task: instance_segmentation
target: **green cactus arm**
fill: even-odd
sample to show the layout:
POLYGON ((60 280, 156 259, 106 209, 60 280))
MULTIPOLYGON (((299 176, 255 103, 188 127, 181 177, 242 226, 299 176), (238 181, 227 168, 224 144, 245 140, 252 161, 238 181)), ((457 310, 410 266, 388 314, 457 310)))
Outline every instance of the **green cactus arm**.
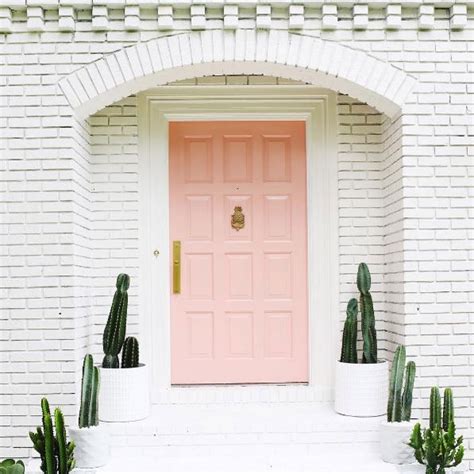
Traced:
POLYGON ((119 360, 118 356, 109 355, 105 355, 102 362, 102 367, 105 368, 119 368, 119 360))
POLYGON ((43 415, 48 414, 50 414, 50 409, 48 400, 46 398, 42 398, 41 401, 41 405, 42 413, 43 415))
POLYGON ((89 414, 89 418, 90 426, 97 426, 99 421, 98 420, 98 395, 100 388, 100 376, 98 367, 92 367, 92 378, 91 397, 89 414))
POLYGON ((51 416, 48 411, 44 411, 43 418, 44 442, 44 458, 45 474, 56 474, 56 461, 54 451, 55 453, 55 443, 53 431, 53 425, 51 416))
POLYGON ((103 339, 103 350, 106 355, 110 352, 111 337, 111 333, 115 324, 115 320, 117 313, 117 308, 118 308, 121 295, 117 290, 114 294, 111 307, 109 313, 108 319, 104 330, 103 339))
POLYGON ((402 397, 402 421, 410 421, 411 417, 412 405, 413 394, 414 384, 416 372, 416 365, 414 361, 409 361, 406 366, 405 371, 405 382, 404 389, 402 397))
POLYGON ((58 474, 68 474, 67 463, 66 437, 66 432, 65 428, 63 415, 60 409, 56 408, 54 412, 55 421, 56 435, 58 450, 58 474))
POLYGON ((361 294, 360 298, 361 318, 363 345, 363 363, 377 363, 377 344, 375 326, 375 321, 372 297, 370 293, 365 295, 361 294))
POLYGON ((447 467, 454 467, 458 465, 462 462, 464 455, 464 448, 461 444, 456 451, 454 457, 454 463, 450 466, 447 467))
POLYGON ((438 387, 432 387, 430 395, 430 423, 429 421, 430 431, 441 427, 441 406, 440 393, 438 387))
POLYGON ((74 458, 74 453, 75 445, 73 441, 69 441, 67 445, 68 466, 68 472, 72 471, 75 467, 76 466, 76 462, 74 458))
POLYGON ((84 358, 82 372, 81 399, 78 423, 79 427, 82 428, 90 426, 90 407, 91 403, 93 378, 92 373, 94 368, 92 355, 88 354, 84 358))
POLYGON ((443 403, 443 421, 442 425, 444 430, 448 430, 449 424, 454 421, 454 411, 453 394, 451 388, 447 388, 444 390, 443 403))
POLYGON ((118 354, 122 348, 125 338, 128 303, 128 296, 127 292, 130 280, 128 275, 124 274, 120 274, 117 278, 116 285, 116 289, 103 336, 103 347, 105 355, 102 366, 107 367, 115 368, 119 366, 118 354))
POLYGON ((371 277, 370 272, 367 265, 363 262, 359 264, 357 276, 357 286, 360 293, 366 295, 369 293, 371 285, 371 277))
POLYGON ((402 421, 402 392, 403 376, 406 358, 406 350, 403 345, 399 345, 396 350, 394 356, 390 373, 388 402, 387 407, 387 422, 398 422, 402 421))
POLYGON ((122 368, 129 368, 138 367, 139 363, 139 345, 138 341, 135 337, 131 336, 126 338, 124 342, 122 353, 122 368))
POLYGON ((341 350, 341 356, 340 361, 347 363, 357 363, 357 320, 358 304, 356 299, 352 298, 347 304, 346 313, 346 319, 344 324, 342 345, 341 350))

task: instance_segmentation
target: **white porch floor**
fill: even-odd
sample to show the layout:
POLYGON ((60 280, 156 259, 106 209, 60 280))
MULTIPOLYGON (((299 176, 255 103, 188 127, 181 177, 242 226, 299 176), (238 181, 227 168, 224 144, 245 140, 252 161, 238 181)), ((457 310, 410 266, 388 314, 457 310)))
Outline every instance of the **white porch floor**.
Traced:
POLYGON ((277 471, 346 472, 423 472, 422 466, 398 467, 381 462, 378 451, 378 428, 382 418, 369 418, 363 419, 347 417, 336 414, 329 403, 309 402, 238 403, 232 402, 215 404, 165 404, 155 405, 149 418, 140 422, 105 424, 110 432, 112 441, 111 460, 109 465, 96 471, 101 473, 120 472, 218 472, 255 471, 260 472, 277 471))

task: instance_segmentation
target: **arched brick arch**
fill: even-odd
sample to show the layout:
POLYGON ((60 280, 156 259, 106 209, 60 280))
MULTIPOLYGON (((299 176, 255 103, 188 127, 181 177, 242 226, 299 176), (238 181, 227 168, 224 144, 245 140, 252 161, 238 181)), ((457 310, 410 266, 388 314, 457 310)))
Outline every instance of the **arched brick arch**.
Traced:
POLYGON ((171 35, 130 46, 107 56, 72 73, 60 81, 60 87, 78 116, 85 117, 122 98, 154 86, 187 78, 221 74, 263 74, 300 80, 346 93, 371 105, 390 116, 397 114, 416 83, 416 79, 391 65, 366 53, 335 42, 279 31, 238 30, 234 32, 216 30, 171 35))

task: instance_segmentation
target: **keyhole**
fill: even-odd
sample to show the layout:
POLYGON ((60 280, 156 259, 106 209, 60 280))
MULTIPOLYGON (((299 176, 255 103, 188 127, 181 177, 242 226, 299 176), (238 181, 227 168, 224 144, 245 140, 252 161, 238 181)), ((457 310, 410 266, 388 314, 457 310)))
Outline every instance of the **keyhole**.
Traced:
POLYGON ((159 250, 155 249, 153 253, 154 256, 157 257, 158 257, 160 253, 159 250))

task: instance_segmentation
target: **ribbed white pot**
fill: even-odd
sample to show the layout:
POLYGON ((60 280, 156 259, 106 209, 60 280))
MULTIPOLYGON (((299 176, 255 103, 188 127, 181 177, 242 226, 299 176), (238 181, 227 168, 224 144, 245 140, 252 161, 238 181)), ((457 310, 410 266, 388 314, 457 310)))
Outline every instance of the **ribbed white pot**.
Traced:
POLYGON ((388 463, 397 464, 410 464, 415 462, 414 449, 407 445, 416 422, 391 422, 385 421, 381 423, 380 430, 380 447, 382 460, 388 463))
POLYGON ((101 382, 101 386, 99 394, 99 420, 108 422, 120 422, 135 421, 143 419, 149 415, 150 409, 149 380, 148 367, 144 364, 140 364, 137 368, 100 368, 101 382))
POLYGON ((76 462, 76 468, 97 468, 106 465, 109 460, 109 434, 101 425, 86 428, 72 427, 68 429, 70 439, 74 441, 75 445, 74 455, 76 462))
POLYGON ((386 361, 380 361, 375 364, 358 364, 344 363, 337 361, 336 366, 335 389, 335 411, 344 415, 360 417, 380 416, 386 413, 388 384, 388 365, 386 361))

